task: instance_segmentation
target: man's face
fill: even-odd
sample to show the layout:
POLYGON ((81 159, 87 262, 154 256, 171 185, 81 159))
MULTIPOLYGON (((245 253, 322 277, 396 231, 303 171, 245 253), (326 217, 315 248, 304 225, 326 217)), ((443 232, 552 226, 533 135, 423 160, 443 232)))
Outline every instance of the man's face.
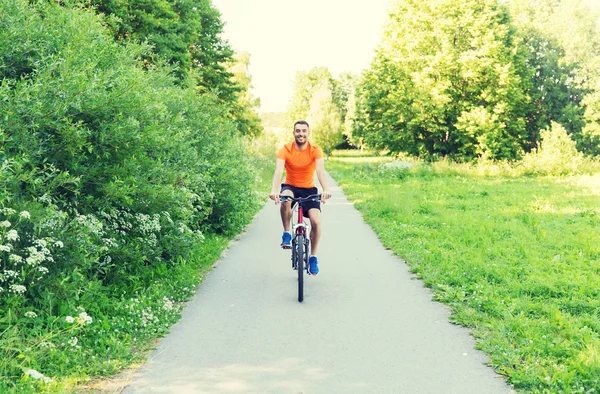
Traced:
POLYGON ((308 126, 304 124, 297 124, 295 127, 294 131, 294 135, 296 143, 301 146, 307 143, 310 135, 310 130, 308 126))

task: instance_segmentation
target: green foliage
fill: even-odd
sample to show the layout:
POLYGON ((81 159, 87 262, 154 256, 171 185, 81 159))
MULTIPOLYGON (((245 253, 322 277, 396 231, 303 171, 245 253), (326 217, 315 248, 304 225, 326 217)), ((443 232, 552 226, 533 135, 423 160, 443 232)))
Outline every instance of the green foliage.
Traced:
POLYGON ((538 145, 541 130, 551 127, 552 122, 561 123, 576 142, 579 150, 590 155, 598 154, 598 89, 600 57, 598 11, 584 0, 552 1, 513 0, 507 1, 455 1, 420 2, 411 0, 395 0, 382 42, 370 69, 363 74, 356 98, 356 113, 349 117, 352 140, 356 143, 430 159, 448 157, 458 161, 517 159, 538 145))
MULTIPOLYGON (((591 155, 597 154, 597 143, 594 136, 594 125, 599 116, 596 101, 600 77, 598 72, 600 61, 600 30, 598 9, 594 9, 584 0, 546 1, 512 0, 508 3, 514 24, 523 40, 521 47, 527 59, 530 74, 528 78, 531 82, 529 92, 532 98, 532 108, 528 116, 528 126, 533 132, 550 127, 552 120, 564 126, 577 142, 579 150, 591 155)), ((539 137, 539 132, 532 135, 531 148, 537 144, 539 137)))
POLYGON ((209 222, 214 209, 222 213, 223 200, 214 199, 217 185, 228 182, 233 186, 245 188, 247 178, 252 176, 243 164, 234 167, 230 164, 244 161, 243 146, 236 142, 235 129, 224 118, 224 111, 209 98, 199 96, 194 90, 176 88, 164 67, 148 72, 141 68, 137 56, 143 53, 143 48, 132 45, 123 49, 112 41, 91 13, 67 10, 52 12, 49 8, 43 21, 51 26, 42 28, 42 19, 30 12, 29 28, 14 23, 5 28, 14 38, 3 42, 6 47, 2 52, 27 59, 37 69, 29 78, 11 81, 5 78, 0 125, 4 135, 4 150, 12 157, 18 157, 20 184, 13 192, 40 197, 45 194, 59 201, 79 204, 78 210, 85 212, 116 206, 131 211, 153 214, 173 209, 173 220, 188 220, 195 230, 210 226, 218 231, 237 231, 241 226, 221 227, 209 222), (30 44, 40 40, 34 25, 40 26, 39 33, 53 36, 54 47, 50 50, 30 44), (225 160, 242 174, 239 178, 224 180, 222 165, 225 160), (63 181, 39 185, 36 174, 42 170, 63 181), (69 22, 60 26, 65 14, 71 14, 69 22), (66 186, 67 174, 73 180, 66 186), (13 42, 24 42, 23 46, 16 46, 13 42), (16 53, 20 48, 28 52, 16 53))
POLYGON ((218 10, 212 6, 210 0, 137 0, 133 1, 117 0, 94 0, 84 3, 92 6, 98 11, 108 16, 107 20, 116 39, 120 41, 132 40, 149 43, 152 47, 152 51, 176 67, 176 75, 181 82, 186 81, 192 69, 196 71, 193 76, 196 85, 204 91, 213 91, 223 102, 234 102, 239 89, 232 80, 232 75, 227 69, 227 64, 233 61, 233 52, 226 42, 219 36, 222 32, 223 26, 218 10))
POLYGON ((85 7, 44 1, 0 0, 0 233, 0 377, 0 392, 66 391, 70 380, 113 373, 136 357, 135 351, 163 333, 178 317, 178 305, 191 295, 200 278, 198 270, 208 270, 232 235, 237 234, 251 218, 265 196, 254 187, 262 181, 265 162, 249 156, 247 147, 229 116, 229 107, 212 95, 199 95, 197 88, 178 85, 170 66, 158 59, 151 68, 146 61, 153 54, 146 45, 116 42, 100 16, 85 7))
POLYGON ((287 124, 292 124, 298 120, 305 120, 308 116, 310 109, 312 99, 315 92, 318 88, 324 85, 331 87, 331 82, 333 78, 329 70, 323 67, 316 67, 308 72, 297 72, 294 84, 294 90, 291 103, 286 113, 287 124))
POLYGON ((249 72, 250 58, 250 54, 246 52, 235 55, 235 62, 230 71, 233 75, 233 80, 242 88, 236 103, 232 104, 232 113, 234 122, 236 122, 236 127, 243 135, 256 136, 264 132, 264 129, 260 118, 257 112, 260 107, 260 99, 254 97, 251 92, 252 87, 251 80, 251 76, 249 72))
POLYGON ((584 117, 586 124, 582 131, 580 140, 581 150, 586 153, 596 157, 600 156, 600 90, 599 90, 587 95, 583 101, 586 107, 584 117))
MULTIPOLYGON (((406 260, 412 271, 432 289, 435 299, 447 304, 453 309, 452 321, 470 328, 480 348, 489 355, 492 367, 520 392, 558 393, 593 392, 600 390, 598 349, 600 345, 599 288, 600 252, 599 175, 533 178, 529 177, 479 176, 477 167, 464 172, 465 165, 458 166, 447 162, 431 166, 415 164, 408 169, 406 165, 394 164, 383 170, 383 163, 361 160, 329 160, 328 169, 376 232, 384 245, 406 260)), ((566 141, 564 128, 560 137, 546 131, 550 138, 571 149, 574 143, 566 141)))
POLYGON ((340 115, 332 99, 332 94, 328 84, 323 84, 314 90, 310 104, 310 108, 306 120, 310 123, 314 142, 321 147, 326 155, 329 156, 334 148, 343 142, 342 125, 340 115))
POLYGON ((570 137, 562 126, 556 123, 552 123, 552 127, 541 132, 541 139, 539 148, 526 155, 523 159, 523 163, 526 171, 533 174, 546 175, 557 175, 576 174, 583 161, 583 155, 577 151, 576 144, 570 137))
POLYGON ((522 80, 523 61, 514 51, 514 35, 508 25, 508 16, 504 8, 495 1, 455 1, 423 2, 408 0, 400 0, 395 2, 384 39, 369 71, 365 73, 359 89, 356 136, 364 138, 365 143, 371 146, 425 157, 448 156, 464 160, 482 156, 497 158, 518 158, 527 137, 525 129, 525 110, 528 100, 522 80))
POLYGON ((144 59, 146 66, 155 65, 163 59, 172 65, 176 81, 183 85, 192 84, 200 94, 213 94, 220 103, 225 106, 227 115, 234 123, 239 132, 245 135, 256 135, 263 131, 256 110, 260 102, 251 96, 250 76, 247 72, 249 57, 243 54, 236 56, 230 46, 221 36, 223 25, 218 11, 209 0, 165 0, 135 1, 93 0, 84 4, 92 6, 106 16, 106 20, 117 40, 124 43, 132 41, 149 43, 152 52, 145 55, 144 59))
POLYGON ((307 120, 311 126, 315 142, 322 147, 327 156, 333 149, 345 143, 352 141, 352 126, 354 110, 354 93, 358 78, 350 74, 342 74, 339 79, 335 79, 325 67, 317 67, 307 72, 298 72, 296 76, 293 99, 291 104, 286 113, 286 121, 292 124, 296 121, 302 119, 307 120))

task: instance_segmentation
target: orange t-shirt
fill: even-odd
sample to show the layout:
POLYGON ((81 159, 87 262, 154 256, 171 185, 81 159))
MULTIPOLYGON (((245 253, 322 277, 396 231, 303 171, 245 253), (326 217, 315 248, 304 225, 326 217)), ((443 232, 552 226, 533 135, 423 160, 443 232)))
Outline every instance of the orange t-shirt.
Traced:
POLYGON ((324 157, 323 152, 319 147, 308 142, 307 148, 302 151, 297 149, 294 141, 283 146, 278 153, 277 158, 285 161, 286 178, 285 183, 300 188, 310 188, 314 187, 314 174, 316 167, 316 160, 324 157))

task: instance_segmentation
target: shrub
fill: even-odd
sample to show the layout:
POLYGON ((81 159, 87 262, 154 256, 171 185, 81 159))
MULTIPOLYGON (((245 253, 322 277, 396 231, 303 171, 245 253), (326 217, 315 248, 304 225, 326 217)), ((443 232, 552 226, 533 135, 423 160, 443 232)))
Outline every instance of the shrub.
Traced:
POLYGON ((547 129, 541 131, 541 142, 539 148, 526 155, 523 159, 523 164, 526 173, 541 175, 564 175, 577 173, 583 161, 583 155, 577 151, 575 141, 573 141, 562 126, 556 122, 552 122, 551 128, 547 129))
POLYGON ((130 358, 134 326, 121 321, 117 335, 111 313, 117 311, 126 317, 124 302, 140 300, 147 314, 138 317, 148 338, 158 336, 177 313, 162 308, 171 303, 163 297, 177 292, 177 283, 186 282, 190 295, 194 264, 207 258, 215 259, 223 245, 206 245, 218 233, 232 236, 248 222, 257 208, 256 174, 233 123, 226 118, 227 109, 214 98, 175 84, 169 67, 159 60, 150 70, 142 59, 149 49, 139 44, 117 45, 96 13, 61 2, 14 0, 0 0, 0 152, 0 310, 7 312, 0 317, 0 391, 45 384, 45 377, 65 378, 75 373, 112 373, 119 365, 110 360, 130 358), (83 307, 94 319, 94 324, 73 328, 64 318, 81 314, 83 307), (52 338, 55 348, 42 348, 39 338, 52 338))

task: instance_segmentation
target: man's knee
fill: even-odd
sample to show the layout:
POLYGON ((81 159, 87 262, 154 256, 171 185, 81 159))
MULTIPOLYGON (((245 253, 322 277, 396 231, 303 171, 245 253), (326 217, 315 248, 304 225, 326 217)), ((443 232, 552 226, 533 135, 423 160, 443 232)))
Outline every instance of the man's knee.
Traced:
POLYGON ((309 210, 308 215, 311 222, 311 226, 316 227, 320 226, 321 222, 321 219, 320 210, 316 208, 314 208, 309 210))

